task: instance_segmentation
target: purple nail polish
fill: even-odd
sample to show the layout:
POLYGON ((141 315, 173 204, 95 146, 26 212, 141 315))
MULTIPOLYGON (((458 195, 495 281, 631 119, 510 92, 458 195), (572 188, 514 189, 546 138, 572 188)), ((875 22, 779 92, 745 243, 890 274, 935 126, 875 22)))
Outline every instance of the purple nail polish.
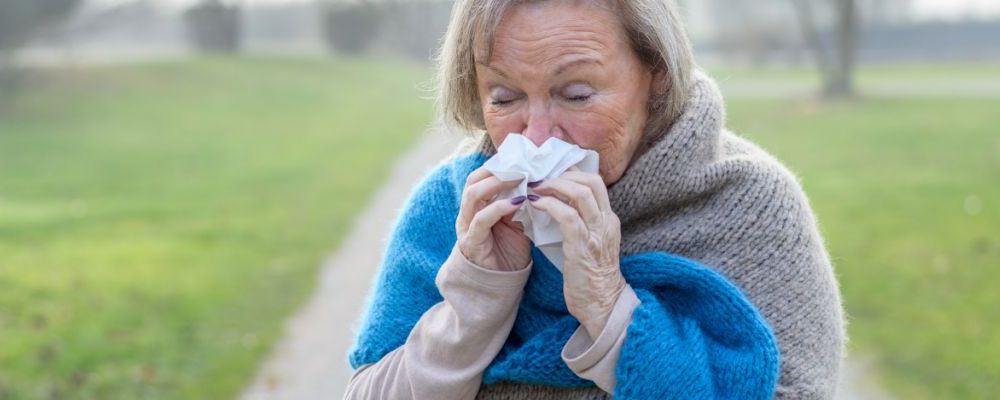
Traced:
POLYGON ((528 183, 527 186, 531 188, 537 187, 539 185, 543 182, 543 180, 539 180, 537 181, 528 183))
POLYGON ((528 200, 533 202, 539 200, 540 198, 538 195, 530 194, 526 196, 528 200))
POLYGON ((525 196, 518 196, 511 199, 511 203, 514 205, 518 205, 522 203, 526 200, 527 197, 525 196))

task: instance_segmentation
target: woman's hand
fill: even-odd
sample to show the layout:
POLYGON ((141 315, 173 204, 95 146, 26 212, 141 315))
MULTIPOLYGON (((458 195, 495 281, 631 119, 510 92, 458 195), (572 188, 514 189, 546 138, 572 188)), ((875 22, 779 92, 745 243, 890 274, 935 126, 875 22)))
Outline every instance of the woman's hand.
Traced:
POLYGON ((457 245, 462 254, 470 261, 485 268, 501 271, 514 271, 526 268, 531 259, 530 241, 524 234, 522 225, 511 220, 512 215, 527 199, 523 196, 512 199, 493 200, 499 193, 516 187, 521 181, 501 181, 484 168, 480 167, 469 175, 463 192, 459 214, 456 221, 457 245))
POLYGON ((532 206, 549 213, 559 224, 563 235, 564 267, 564 296, 569 310, 594 339, 602 331, 617 299, 627 284, 620 270, 619 259, 621 234, 620 221, 611 209, 607 189, 599 175, 585 173, 574 167, 559 177, 542 182, 533 188, 534 192, 543 196, 530 198, 532 206))

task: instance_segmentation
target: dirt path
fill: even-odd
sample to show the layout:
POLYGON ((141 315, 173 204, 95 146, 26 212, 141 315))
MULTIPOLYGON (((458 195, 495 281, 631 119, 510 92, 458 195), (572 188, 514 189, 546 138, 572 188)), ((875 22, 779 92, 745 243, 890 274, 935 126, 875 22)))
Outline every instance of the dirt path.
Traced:
POLYGON ((849 357, 841 373, 836 399, 839 400, 893 400, 893 397, 879 385, 877 372, 874 368, 871 359, 860 355, 849 357))
POLYGON ((451 152, 457 143, 456 139, 440 134, 429 134, 398 161, 386 183, 376 194, 366 210, 359 215, 354 226, 337 252, 327 259, 320 273, 318 286, 312 298, 287 323, 285 337, 278 342, 254 381, 242 395, 245 400, 272 399, 276 400, 337 399, 342 397, 351 372, 346 360, 346 354, 354 338, 355 322, 364 305, 365 299, 380 261, 393 220, 412 188, 429 169, 451 152))
MULTIPOLYGON (((381 257, 392 222, 411 189, 425 173, 449 153, 457 143, 456 139, 437 134, 431 134, 421 139, 419 143, 398 161, 385 185, 378 191, 367 209, 361 214, 341 248, 325 262, 320 274, 318 287, 312 298, 287 323, 285 336, 276 344, 269 359, 263 364, 254 381, 243 393, 243 400, 293 400, 340 399, 352 372, 346 360, 346 354, 354 338, 357 320, 381 257)), ((851 358, 841 378, 838 400, 885 400, 892 399, 871 382, 872 374, 867 362, 851 358)))

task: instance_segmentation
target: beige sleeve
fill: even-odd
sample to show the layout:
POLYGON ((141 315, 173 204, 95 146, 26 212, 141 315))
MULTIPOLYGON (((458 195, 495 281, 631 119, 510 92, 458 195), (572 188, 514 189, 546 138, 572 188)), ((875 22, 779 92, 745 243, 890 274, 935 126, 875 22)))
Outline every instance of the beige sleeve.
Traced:
POLYGON ((612 394, 616 383, 615 370, 628 327, 632 320, 632 312, 641 303, 630 285, 626 285, 616 302, 605 326, 596 339, 592 339, 584 327, 580 325, 564 346, 561 355, 563 360, 573 372, 583 379, 592 380, 600 389, 612 394))
POLYGON ((439 270, 435 282, 444 299, 426 311, 411 330, 404 344, 386 355, 376 363, 363 365, 354 372, 343 399, 474 399, 478 393, 483 372, 493 360, 505 342, 513 325, 524 286, 530 275, 532 265, 518 271, 509 272, 489 270, 473 264, 455 249, 439 270))

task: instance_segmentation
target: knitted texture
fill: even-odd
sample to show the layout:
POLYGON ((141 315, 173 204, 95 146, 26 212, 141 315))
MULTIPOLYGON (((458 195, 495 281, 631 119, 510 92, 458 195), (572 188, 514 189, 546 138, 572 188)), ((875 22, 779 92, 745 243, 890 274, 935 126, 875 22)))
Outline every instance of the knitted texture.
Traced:
MULTIPOLYGON (((622 178, 608 189, 613 209, 622 221, 621 271, 642 302, 634 311, 616 370, 615 398, 739 398, 831 399, 845 340, 840 299, 833 273, 811 210, 796 178, 772 157, 749 142, 723 129, 723 104, 713 81, 699 73, 682 116, 634 160, 622 178)), ((484 136, 472 155, 458 156, 434 171, 414 192, 398 220, 376 280, 349 362, 354 368, 376 361, 402 344, 423 312, 441 300, 433 279, 455 242, 454 225, 466 176, 496 150, 484 136)), ((484 375, 478 399, 599 399, 609 395, 573 374, 560 358, 560 351, 578 324, 565 307, 561 274, 534 248, 534 265, 509 338, 484 375)))
MULTIPOLYGON (((770 399, 778 376, 778 353, 776 341, 762 317, 739 290, 719 274, 695 262, 661 252, 647 252, 623 258, 621 271, 642 302, 633 315, 616 369, 616 399, 679 398, 770 399)), ((459 195, 467 176, 487 159, 482 153, 458 159, 434 172, 411 199, 390 242, 375 294, 376 305, 372 307, 350 360, 353 367, 377 361, 401 344, 426 309, 442 299, 432 282, 455 242, 454 223, 459 210, 459 195)), ((579 325, 564 305, 562 274, 536 249, 532 248, 534 266, 509 339, 483 375, 484 384, 509 381, 569 388, 594 386, 592 382, 579 378, 563 361, 559 352, 579 325)))

